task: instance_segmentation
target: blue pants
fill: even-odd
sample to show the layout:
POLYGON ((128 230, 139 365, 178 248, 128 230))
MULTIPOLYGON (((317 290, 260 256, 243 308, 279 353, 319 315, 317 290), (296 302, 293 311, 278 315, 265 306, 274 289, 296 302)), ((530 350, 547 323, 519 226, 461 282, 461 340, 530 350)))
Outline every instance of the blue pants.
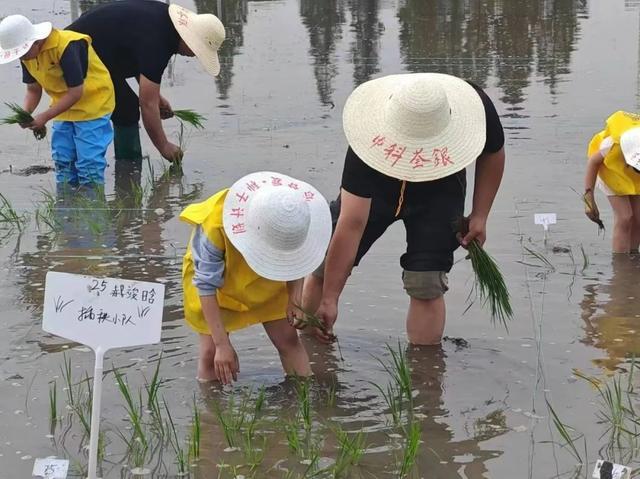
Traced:
POLYGON ((104 171, 106 167, 106 152, 109 145, 113 140, 113 131, 110 120, 110 114, 97 119, 88 121, 54 121, 51 143, 52 155, 56 169, 56 183, 66 183, 74 186, 85 185, 104 184, 104 171))

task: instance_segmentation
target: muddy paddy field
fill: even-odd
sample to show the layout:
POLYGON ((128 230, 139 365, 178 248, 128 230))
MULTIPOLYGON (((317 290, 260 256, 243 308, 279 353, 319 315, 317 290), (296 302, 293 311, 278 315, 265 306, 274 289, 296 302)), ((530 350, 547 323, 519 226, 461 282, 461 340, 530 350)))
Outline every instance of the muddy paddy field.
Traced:
MULTIPOLYGON (((612 257, 608 231, 603 237, 583 215, 580 197, 587 142, 613 110, 638 110, 639 5, 632 1, 522 0, 468 1, 396 0, 180 0, 188 8, 217 14, 228 28, 220 77, 213 82, 194 60, 178 58, 166 74, 162 90, 175 108, 193 108, 207 116, 206 131, 187 131, 187 152, 182 172, 171 171, 147 141, 144 146, 149 157, 139 165, 110 160, 105 195, 93 201, 57 201, 48 141, 36 142, 28 133, 5 125, 0 131, 2 213, 14 212, 18 219, 0 223, 0 478, 30 478, 35 458, 54 456, 71 460, 70 477, 85 477, 89 386, 94 362, 90 350, 44 333, 41 329, 45 274, 58 271, 162 282, 167 288, 161 345, 108 352, 106 356, 100 469, 102 477, 287 478, 317 477, 524 478, 587 478, 599 457, 638 468, 639 427, 635 356, 640 352, 640 257, 612 257), (241 363, 240 381, 232 388, 201 386, 196 380, 196 338, 182 321, 180 267, 190 230, 177 219, 182 208, 227 186, 246 173, 267 168, 310 181, 329 199, 337 194, 346 144, 341 130, 341 109, 355 85, 380 75, 400 72, 435 71, 466 77, 486 88, 501 115, 507 138, 507 170, 489 221, 487 249, 498 260, 507 281, 516 315, 508 330, 492 326, 487 312, 472 301, 473 273, 461 250, 449 280, 447 339, 440 348, 408 348, 404 334, 406 301, 397 260, 404 249, 403 228, 394 226, 355 270, 342 297, 337 328, 341 351, 306 341, 316 377, 309 384, 283 380, 277 355, 260 327, 233 335, 241 363), (559 215, 546 238, 532 215, 549 212, 559 215)), ((62 27, 98 2, 66 0, 3 0, 0 16, 18 13, 62 27)), ((19 66, 4 66, 0 80, 3 101, 22 101, 19 66)), ((611 229, 611 213, 604 197, 598 197, 605 224, 611 229)), ((177 137, 178 123, 169 119, 166 127, 177 137)))

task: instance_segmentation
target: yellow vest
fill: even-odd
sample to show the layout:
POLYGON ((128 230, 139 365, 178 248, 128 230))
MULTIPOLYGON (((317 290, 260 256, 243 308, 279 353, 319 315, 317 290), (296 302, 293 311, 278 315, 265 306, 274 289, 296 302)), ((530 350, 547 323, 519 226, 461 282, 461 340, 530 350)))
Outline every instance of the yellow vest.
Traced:
MULTIPOLYGON (((212 244, 224 253, 224 285, 215 292, 221 311, 223 323, 227 332, 244 328, 251 325, 285 318, 288 301, 286 282, 273 281, 260 276, 251 269, 242 256, 229 240, 223 229, 223 204, 229 189, 224 189, 203 202, 188 206, 180 215, 180 219, 194 226, 201 226, 204 233, 212 244)), ((182 274, 184 297, 185 320, 194 330, 202 334, 211 334, 203 315, 198 291, 192 281, 195 273, 190 240, 183 262, 182 274)))
POLYGON ((588 149, 589 158, 600 149, 601 142, 607 137, 611 137, 613 141, 613 146, 605 156, 603 162, 598 171, 598 176, 614 194, 619 196, 634 195, 640 195, 640 174, 626 163, 620 145, 620 136, 629 129, 640 127, 640 116, 619 110, 607 119, 605 129, 594 136, 590 142, 588 149))
POLYGON ((22 61, 24 65, 33 77, 51 98, 51 106, 55 105, 68 90, 59 61, 66 48, 71 41, 84 40, 88 43, 88 70, 83 86, 83 94, 79 101, 68 110, 54 119, 60 121, 82 121, 93 120, 112 113, 115 107, 115 97, 113 84, 109 73, 91 45, 91 38, 86 35, 66 30, 53 29, 51 33, 44 43, 39 54, 35 59, 22 61))

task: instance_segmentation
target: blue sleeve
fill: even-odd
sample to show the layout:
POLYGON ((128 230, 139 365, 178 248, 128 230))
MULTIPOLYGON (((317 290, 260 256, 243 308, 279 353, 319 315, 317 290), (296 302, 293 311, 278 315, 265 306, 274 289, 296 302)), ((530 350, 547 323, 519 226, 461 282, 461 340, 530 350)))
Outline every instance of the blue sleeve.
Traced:
POLYGON ((224 282, 223 278, 225 265, 224 260, 224 252, 211 243, 199 225, 195 230, 191 242, 191 251, 193 259, 195 272, 193 282, 198 290, 200 296, 207 296, 214 295, 217 289, 221 288, 224 282))

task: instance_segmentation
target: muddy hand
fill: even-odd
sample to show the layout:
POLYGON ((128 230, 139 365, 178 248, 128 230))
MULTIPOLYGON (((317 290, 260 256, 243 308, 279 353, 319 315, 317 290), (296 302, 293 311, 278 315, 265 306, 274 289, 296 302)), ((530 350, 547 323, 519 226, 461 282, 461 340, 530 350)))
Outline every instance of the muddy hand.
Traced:
POLYGON ((585 207, 585 215, 592 221, 597 224, 601 228, 605 227, 600 219, 599 210, 596 203, 593 191, 588 191, 583 195, 583 199, 585 207))

